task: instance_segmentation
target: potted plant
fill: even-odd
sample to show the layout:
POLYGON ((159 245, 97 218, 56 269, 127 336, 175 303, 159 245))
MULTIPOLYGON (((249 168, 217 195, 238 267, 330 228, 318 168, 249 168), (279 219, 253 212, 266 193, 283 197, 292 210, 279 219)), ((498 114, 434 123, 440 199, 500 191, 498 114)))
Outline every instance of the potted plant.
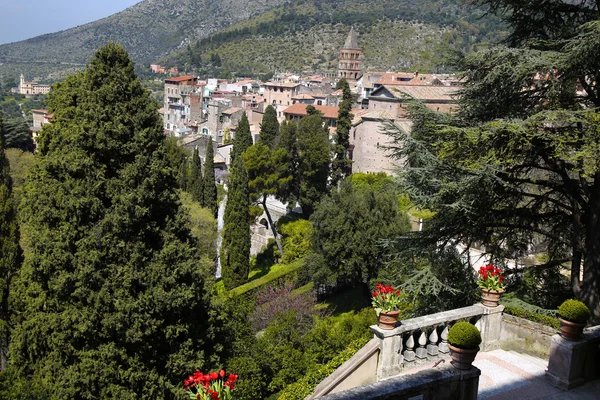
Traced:
POLYGON ((378 320, 378 326, 382 329, 389 330, 394 328, 399 316, 399 306, 401 302, 400 290, 394 289, 391 285, 385 286, 379 283, 376 285, 376 289, 372 294, 372 304, 376 312, 378 320))
POLYGON ((560 325, 560 333, 563 338, 573 341, 579 340, 587 321, 591 314, 589 309, 583 302, 576 300, 570 299, 564 301, 558 308, 558 313, 560 325))
POLYGON ((231 374, 227 375, 223 369, 219 372, 211 372, 207 374, 197 371, 184 380, 184 387, 186 391, 188 391, 190 399, 199 400, 232 400, 232 391, 234 390, 238 375, 231 374))
POLYGON ((463 370, 470 369, 478 351, 482 340, 480 332, 477 327, 465 321, 459 321, 449 329, 447 339, 449 343, 450 354, 452 359, 451 364, 455 367, 463 370))
POLYGON ((482 291, 482 305, 489 307, 495 307, 499 305, 500 296, 505 292, 501 270, 492 264, 480 267, 478 272, 479 276, 477 283, 482 291))

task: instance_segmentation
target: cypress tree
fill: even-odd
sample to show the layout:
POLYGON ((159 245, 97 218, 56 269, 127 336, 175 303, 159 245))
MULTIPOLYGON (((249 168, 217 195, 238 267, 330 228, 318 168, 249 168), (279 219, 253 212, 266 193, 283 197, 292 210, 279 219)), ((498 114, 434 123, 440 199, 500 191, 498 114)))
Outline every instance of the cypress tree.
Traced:
POLYGON ((221 253, 222 276, 225 286, 229 289, 239 286, 247 281, 249 270, 250 247, 251 243, 249 224, 250 224, 249 205, 248 177, 244 166, 242 157, 237 157, 234 162, 229 180, 228 198, 225 210, 223 239, 221 253))
POLYGON ((203 199, 204 203, 203 206, 211 210, 216 219, 218 213, 217 194, 217 190, 215 182, 214 163, 214 154, 212 138, 209 138, 205 159, 204 167, 203 186, 203 199))
POLYGON ((332 165, 332 173, 331 186, 337 186, 338 182, 351 174, 351 162, 348 158, 348 151, 350 146, 349 137, 349 132, 351 127, 353 115, 351 113, 352 105, 354 101, 348 83, 343 77, 338 83, 339 88, 343 91, 342 101, 339 106, 335 137, 334 152, 334 157, 332 165))
POLYGON ((188 191, 192 196, 193 200, 198 201, 203 207, 203 189, 202 185, 203 183, 201 167, 201 160, 199 156, 199 152, 197 147, 194 149, 190 165, 190 168, 188 176, 189 181, 188 186, 188 191))
POLYGON ((240 158, 244 151, 253 144, 252 136, 251 135, 249 122, 245 110, 239 122, 235 133, 234 144, 232 151, 231 158, 232 159, 231 164, 233 165, 236 158, 240 158))
POLYGON ((49 398, 120 398, 178 398, 182 376, 204 365, 207 311, 204 283, 210 260, 198 261, 178 198, 175 172, 168 160, 161 120, 155 103, 134 73, 134 64, 120 45, 110 43, 97 51, 85 70, 56 85, 48 100, 49 111, 54 114, 52 123, 43 129, 39 141, 39 153, 24 190, 21 213, 27 248, 23 265, 16 279, 15 296, 20 317, 13 333, 10 346, 11 364, 30 382, 43 382, 49 398))
POLYGON ((277 119, 277 114, 275 109, 272 105, 268 105, 265 110, 260 128, 260 134, 259 138, 260 142, 273 149, 275 145, 276 139, 279 133, 279 123, 277 119))
POLYGON ((11 312, 8 299, 10 293, 11 281, 20 266, 21 260, 21 252, 19 244, 19 230, 15 207, 13 201, 11 194, 12 190, 12 182, 9 173, 9 163, 4 151, 4 139, 2 133, 2 117, 0 114, 0 370, 5 370, 7 365, 8 345, 10 337, 10 326, 11 312))

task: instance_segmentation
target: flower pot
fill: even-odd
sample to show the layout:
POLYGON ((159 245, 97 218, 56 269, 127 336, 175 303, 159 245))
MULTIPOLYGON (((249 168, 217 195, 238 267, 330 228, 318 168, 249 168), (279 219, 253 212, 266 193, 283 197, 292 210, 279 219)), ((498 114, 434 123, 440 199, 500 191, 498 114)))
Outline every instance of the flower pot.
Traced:
POLYGON ((482 303, 484 306, 491 307, 496 307, 499 305, 499 301, 501 296, 505 291, 504 289, 498 290, 493 290, 483 289, 482 287, 482 303))
POLYGON ((478 351, 481 349, 478 347, 474 349, 464 349, 456 347, 450 344, 448 346, 450 350, 451 360, 452 358, 451 364, 456 368, 462 370, 466 370, 470 369, 478 351))
POLYGON ((394 311, 384 312, 380 312, 378 318, 378 325, 380 329, 389 330, 394 329, 399 316, 400 311, 396 310, 394 311))
POLYGON ((577 323, 562 319, 559 315, 560 329, 560 334, 565 340, 575 341, 579 340, 583 332, 583 330, 586 324, 584 323, 577 323))

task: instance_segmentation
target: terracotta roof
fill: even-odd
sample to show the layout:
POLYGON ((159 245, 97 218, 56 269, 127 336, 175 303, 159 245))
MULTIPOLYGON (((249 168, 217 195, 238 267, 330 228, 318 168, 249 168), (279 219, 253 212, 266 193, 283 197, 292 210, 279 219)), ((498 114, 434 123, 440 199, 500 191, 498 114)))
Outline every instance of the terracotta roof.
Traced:
POLYGON ((455 101, 454 97, 460 88, 448 86, 431 86, 419 85, 411 86, 405 85, 407 86, 395 86, 387 89, 395 95, 399 95, 395 97, 402 97, 401 93, 402 93, 416 99, 421 100, 442 101, 451 102, 455 101))
POLYGON ((242 110, 242 108, 234 107, 227 109, 226 110, 221 113, 229 115, 233 114, 238 111, 242 110))
POLYGON ((306 99, 314 99, 314 97, 312 95, 308 94, 298 94, 300 95, 293 96, 292 99, 301 99, 299 100, 306 99))
POLYGON ((281 87, 293 88, 298 86, 301 84, 297 83, 289 83, 271 82, 267 82, 263 84, 264 86, 281 87))
POLYGON ((165 79, 165 82, 169 81, 172 82, 180 82, 197 79, 197 77, 195 76, 181 76, 177 77, 169 78, 165 79))
MULTIPOLYGON (((324 118, 333 119, 337 119, 339 111, 339 107, 331 106, 322 106, 316 105, 315 108, 322 113, 324 118)), ((309 114, 306 111, 307 104, 300 103, 296 103, 282 111, 285 114, 298 115, 305 116, 309 114)))
POLYGON ((30 110, 34 113, 45 114, 49 111, 43 109, 40 109, 36 110, 30 110))

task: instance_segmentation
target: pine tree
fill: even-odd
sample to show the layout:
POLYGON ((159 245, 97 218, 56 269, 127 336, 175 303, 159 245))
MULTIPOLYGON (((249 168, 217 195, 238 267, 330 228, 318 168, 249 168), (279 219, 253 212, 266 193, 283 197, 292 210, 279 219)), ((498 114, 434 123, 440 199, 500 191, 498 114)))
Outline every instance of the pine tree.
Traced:
POLYGON ((268 105, 265 110, 260 128, 260 134, 259 138, 260 142, 273 149, 275 145, 276 139, 279 133, 279 123, 277 119, 277 114, 275 109, 272 105, 268 105))
POLYGON ((229 180, 228 196, 224 218, 224 231, 221 252, 222 277, 226 288, 231 289, 245 283, 248 277, 251 239, 249 225, 250 225, 249 204, 248 177, 244 166, 242 157, 237 157, 233 164, 229 180))
POLYGON ((338 182, 351 174, 351 162, 348 158, 348 151, 350 146, 349 135, 353 116, 350 111, 351 111, 354 100, 347 82, 343 77, 338 83, 339 88, 343 91, 342 103, 340 103, 336 127, 334 150, 334 157, 332 165, 332 173, 331 186, 337 186, 338 182))
POLYGON ((20 314, 10 345, 11 364, 29 381, 42 382, 51 398, 120 398, 177 398, 182 376, 204 365, 207 317, 204 283, 210 260, 197 260, 184 214, 179 204, 174 170, 168 161, 161 121, 156 104, 134 73, 134 64, 120 45, 110 43, 97 51, 85 70, 56 85, 48 100, 49 111, 54 114, 52 123, 43 129, 39 139, 39 153, 24 191, 21 213, 27 249, 24 262, 16 279, 14 298, 20 314))
POLYGON ((236 158, 240 158, 244 151, 253 144, 252 136, 251 135, 249 122, 245 111, 244 111, 236 129, 235 133, 234 144, 232 151, 231 158, 231 164, 233 165, 236 158))
POLYGON ((0 370, 5 370, 7 365, 8 347, 10 337, 11 313, 8 300, 10 292, 11 282, 21 263, 21 250, 19 244, 19 230, 15 207, 11 196, 12 182, 9 173, 9 163, 4 151, 4 141, 2 133, 2 117, 0 114, 0 370))
POLYGON ((217 194, 217 190, 215 181, 214 162, 214 154, 212 138, 209 138, 205 159, 204 167, 203 186, 203 206, 211 210, 216 219, 218 213, 217 194))
POLYGON ((203 183, 201 165, 201 160, 199 156, 199 152, 197 146, 193 152, 192 158, 190 163, 190 167, 188 175, 188 187, 187 191, 191 194, 193 199, 198 202, 203 206, 203 183))

